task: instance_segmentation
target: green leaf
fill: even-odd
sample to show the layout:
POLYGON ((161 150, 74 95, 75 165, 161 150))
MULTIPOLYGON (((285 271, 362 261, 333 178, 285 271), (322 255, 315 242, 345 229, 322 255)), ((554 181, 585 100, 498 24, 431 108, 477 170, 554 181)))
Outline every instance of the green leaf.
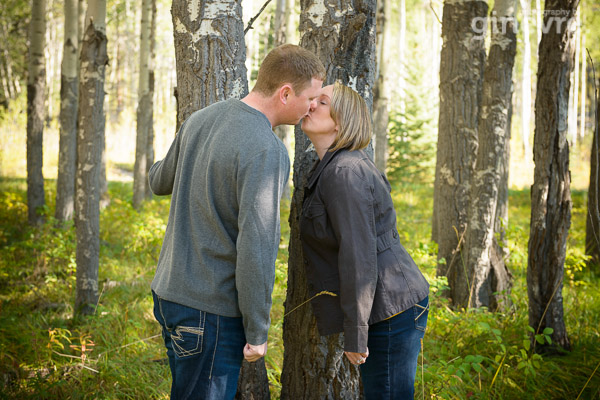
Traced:
POLYGON ((543 331, 543 334, 546 335, 551 335, 554 331, 554 329, 550 327, 546 327, 543 331))
POLYGON ((523 342, 523 348, 527 351, 531 350, 530 349, 531 344, 529 339, 524 339, 523 342))

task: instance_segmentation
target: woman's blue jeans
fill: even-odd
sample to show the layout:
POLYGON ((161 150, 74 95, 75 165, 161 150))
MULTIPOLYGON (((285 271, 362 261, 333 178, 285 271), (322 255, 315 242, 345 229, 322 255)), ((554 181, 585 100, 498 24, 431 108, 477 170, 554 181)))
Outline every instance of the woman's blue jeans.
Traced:
POLYGON ((188 307, 162 299, 152 292, 154 301, 154 315, 162 327, 162 334, 167 351, 172 377, 171 400, 188 399, 219 400, 226 399, 234 399, 243 357, 243 349, 246 343, 242 319, 216 315, 188 307))
POLYGON ((427 321, 429 305, 428 296, 416 305, 394 317, 374 324, 369 327, 368 344, 369 355, 365 363, 360 366, 365 399, 370 400, 375 399, 406 400, 414 398, 414 387, 418 356, 421 349, 421 340, 424 336, 427 321))

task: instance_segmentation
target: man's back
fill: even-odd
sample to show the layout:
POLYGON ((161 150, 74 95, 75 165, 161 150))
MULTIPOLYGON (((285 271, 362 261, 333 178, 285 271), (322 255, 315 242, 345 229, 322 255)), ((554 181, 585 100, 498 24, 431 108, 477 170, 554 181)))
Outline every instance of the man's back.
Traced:
POLYGON ((182 126, 165 159, 152 166, 149 175, 151 189, 157 194, 172 194, 169 220, 152 288, 160 298, 201 310, 230 317, 243 316, 247 339, 262 343, 266 341, 274 273, 273 268, 279 241, 279 200, 289 173, 289 161, 285 147, 273 133, 268 119, 261 113, 238 100, 231 99, 210 106, 193 114, 182 126))

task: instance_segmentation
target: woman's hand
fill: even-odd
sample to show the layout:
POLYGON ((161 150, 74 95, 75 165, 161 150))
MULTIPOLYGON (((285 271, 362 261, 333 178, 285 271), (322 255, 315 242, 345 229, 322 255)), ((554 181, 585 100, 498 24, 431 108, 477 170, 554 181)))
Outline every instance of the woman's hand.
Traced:
POLYGON ((362 353, 346 352, 344 352, 346 356, 352 364, 358 365, 363 364, 366 360, 369 354, 368 347, 366 351, 366 352, 362 353))

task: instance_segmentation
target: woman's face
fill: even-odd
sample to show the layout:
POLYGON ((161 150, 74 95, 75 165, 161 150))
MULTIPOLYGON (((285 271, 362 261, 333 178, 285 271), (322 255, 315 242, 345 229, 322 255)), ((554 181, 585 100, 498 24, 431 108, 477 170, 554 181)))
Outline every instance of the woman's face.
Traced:
POLYGON ((320 95, 317 98, 316 105, 310 109, 309 113, 302 121, 301 129, 308 135, 327 134, 335 133, 337 129, 336 123, 332 118, 330 113, 331 101, 333 93, 333 85, 329 85, 322 88, 320 95))

